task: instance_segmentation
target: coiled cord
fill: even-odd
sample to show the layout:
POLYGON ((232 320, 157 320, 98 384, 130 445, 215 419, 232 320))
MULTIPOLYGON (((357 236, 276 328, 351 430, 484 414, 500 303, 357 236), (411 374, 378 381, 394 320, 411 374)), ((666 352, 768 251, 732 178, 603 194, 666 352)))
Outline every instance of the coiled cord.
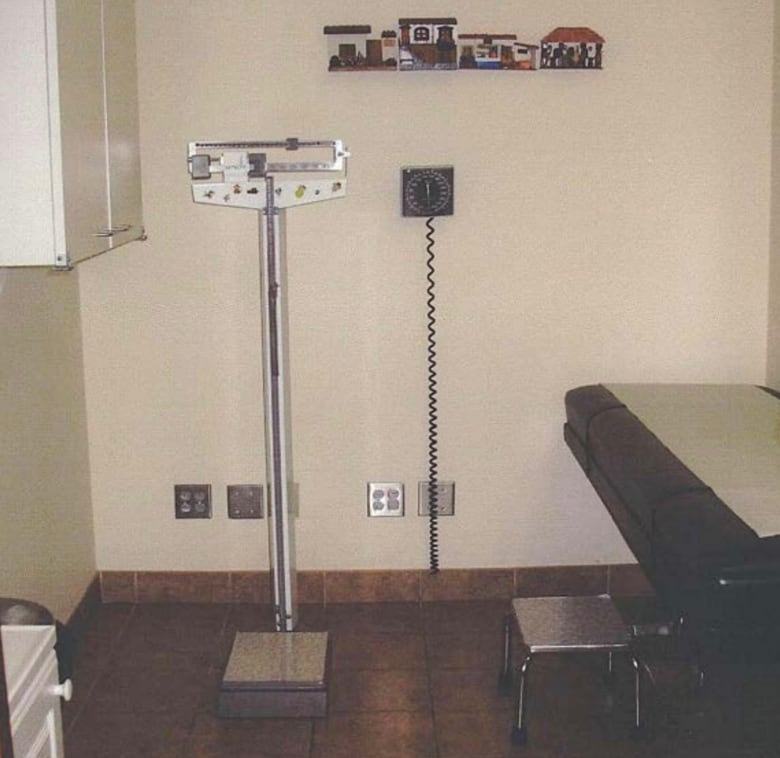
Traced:
POLYGON ((436 327, 434 247, 435 246, 433 216, 426 221, 428 243, 426 248, 428 255, 426 263, 427 267, 427 335, 428 429, 428 490, 429 512, 429 574, 437 574, 439 570, 438 521, 438 402, 436 346, 436 327))

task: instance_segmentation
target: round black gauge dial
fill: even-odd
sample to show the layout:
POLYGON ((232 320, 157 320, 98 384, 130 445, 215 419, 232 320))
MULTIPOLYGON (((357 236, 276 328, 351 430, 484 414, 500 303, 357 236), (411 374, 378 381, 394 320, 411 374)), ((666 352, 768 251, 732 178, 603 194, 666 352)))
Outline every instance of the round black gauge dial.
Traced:
POLYGON ((453 211, 454 191, 454 169, 450 167, 403 168, 402 177, 402 203, 404 216, 431 216, 452 215, 453 211))

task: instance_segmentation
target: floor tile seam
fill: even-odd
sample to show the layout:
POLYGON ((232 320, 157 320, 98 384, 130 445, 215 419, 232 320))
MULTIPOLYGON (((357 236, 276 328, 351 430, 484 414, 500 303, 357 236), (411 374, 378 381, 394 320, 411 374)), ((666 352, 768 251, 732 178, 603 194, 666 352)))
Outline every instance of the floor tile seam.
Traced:
MULTIPOLYGON (((183 738, 185 742, 189 742, 190 739, 194 736, 196 724, 200 715, 203 713, 197 708, 193 710, 191 715, 188 727, 186 731, 186 736, 183 738)), ((187 748, 187 745, 182 746, 187 748)))
POLYGON ((198 716, 212 714, 215 709, 201 710, 186 707, 163 709, 158 707, 146 709, 136 707, 131 705, 117 709, 108 708, 92 709, 88 718, 105 719, 145 719, 152 718, 168 722, 172 725, 179 725, 189 719, 193 722, 187 724, 188 734, 198 716))
POLYGON ((496 679, 501 672, 501 666, 489 667, 461 666, 445 667, 437 666, 430 669, 432 674, 439 672, 446 671, 472 672, 476 674, 483 674, 489 671, 495 670, 496 679))
MULTIPOLYGON (((226 609, 225 613, 222 620, 222 626, 221 624, 219 635, 220 639, 227 636, 229 632, 228 626, 232 615, 234 606, 233 604, 229 604, 226 609)), ((232 585, 232 579, 229 583, 232 585)))
POLYGON ((152 657, 163 653, 172 655, 173 657, 180 656, 188 656, 192 657, 200 655, 207 655, 214 652, 214 646, 218 640, 211 641, 210 644, 196 645, 171 644, 171 641, 166 641, 160 642, 148 639, 143 641, 141 648, 129 647, 125 648, 124 652, 133 654, 137 660, 143 660, 146 655, 152 657))
POLYGON ((434 758, 440 758, 441 754, 441 749, 439 743, 436 708, 433 684, 432 674, 434 670, 432 667, 431 650, 430 646, 431 644, 427 630, 425 630, 424 637, 424 654, 427 689, 428 701, 431 717, 431 723, 433 740, 434 758))
POLYGON ((397 629, 391 629, 367 626, 362 628, 353 628, 340 626, 332 627, 326 631, 337 633, 345 637, 400 637, 404 638, 411 637, 425 638, 425 634, 419 630, 397 629))
POLYGON ((418 637, 422 638, 424 636, 418 632, 398 631, 385 631, 377 629, 345 629, 338 627, 330 627, 321 631, 326 631, 332 635, 337 635, 346 639, 362 638, 375 639, 379 639, 382 637, 396 637, 403 638, 418 637))
POLYGON ((133 619, 137 615, 138 604, 131 604, 130 610, 120 627, 114 638, 113 643, 109 647, 107 658, 110 657, 125 635, 133 619))
POLYGON ((476 715, 481 714, 490 714, 494 716, 497 714, 512 714, 514 711, 514 706, 510 704, 503 704, 496 706, 485 705, 483 706, 476 706, 472 704, 467 706, 443 706, 439 705, 434 708, 434 714, 438 713, 440 716, 462 714, 476 715))
POLYGON ((400 672, 421 672, 426 670, 425 664, 421 665, 411 666, 378 667, 376 666, 347 666, 339 665, 333 666, 331 670, 335 674, 343 674, 364 673, 377 675, 395 671, 400 672))
POLYGON ((496 634, 500 632, 502 627, 500 623, 494 626, 486 624, 464 625, 459 625, 458 619, 451 620, 439 621, 426 624, 423 628, 423 633, 427 636, 449 636, 456 637, 482 635, 496 634))
POLYGON ((360 673, 366 675, 383 675, 395 672, 401 674, 408 674, 412 672, 427 673, 427 664, 415 666, 395 666, 383 668, 371 667, 340 668, 336 667, 332 669, 333 673, 340 673, 344 674, 351 673, 360 673))
POLYGON ((70 734, 86 709, 90 702, 92 694, 105 673, 108 669, 114 653, 125 633, 136 611, 137 605, 132 603, 130 611, 127 615, 116 634, 112 637, 112 641, 109 645, 106 654, 102 659, 97 667, 95 675, 80 706, 75 712, 66 729, 65 734, 70 734))
POLYGON ((500 666, 491 666, 477 667, 471 666, 435 665, 430 669, 432 676, 440 672, 466 672, 495 673, 497 679, 500 672, 500 666))
POLYGON ((433 719, 435 718, 433 710, 430 706, 417 708, 409 707, 385 708, 345 709, 335 706, 330 706, 327 718, 336 717, 346 717, 363 716, 377 714, 412 714, 425 716, 429 716, 433 719))
POLYGON ((318 721, 327 721, 327 715, 325 719, 317 719, 313 718, 309 719, 309 735, 308 740, 309 748, 307 752, 307 758, 314 758, 314 754, 316 731, 316 725, 318 721))
POLYGON ((479 626, 454 629, 451 624, 442 630, 425 628, 424 636, 439 637, 452 637, 456 638, 478 636, 496 635, 502 631, 499 627, 483 627, 479 626))
MULTIPOLYGON (((103 672, 101 667, 100 673, 97 674, 89 687, 85 696, 65 729, 65 734, 68 735, 73 731, 77 723, 82 717, 87 707, 91 705, 92 694, 95 690, 102 676, 103 672)), ((92 708, 89 709, 92 713, 92 708)))

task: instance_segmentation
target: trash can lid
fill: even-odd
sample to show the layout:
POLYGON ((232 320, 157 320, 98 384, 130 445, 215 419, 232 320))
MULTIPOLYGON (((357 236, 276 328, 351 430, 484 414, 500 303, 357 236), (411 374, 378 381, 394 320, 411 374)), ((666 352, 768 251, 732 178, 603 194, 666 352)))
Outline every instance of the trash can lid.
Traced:
POLYGON ((54 619, 51 613, 43 606, 37 603, 20 599, 0 597, 0 625, 50 625, 54 623, 54 619))

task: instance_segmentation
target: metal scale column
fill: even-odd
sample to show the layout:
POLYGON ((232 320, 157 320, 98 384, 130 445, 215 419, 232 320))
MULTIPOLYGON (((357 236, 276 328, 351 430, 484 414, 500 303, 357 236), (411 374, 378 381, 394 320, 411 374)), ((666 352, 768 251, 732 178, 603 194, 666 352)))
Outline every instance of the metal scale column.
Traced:
POLYGON ((286 287, 284 268, 282 235, 283 211, 275 206, 275 185, 273 177, 269 175, 266 179, 266 207, 261 213, 261 297, 263 324, 263 355, 264 371, 266 472, 269 520, 269 551, 272 561, 272 581, 274 596, 275 623, 277 631, 291 632, 297 624, 297 608, 295 604, 294 535, 290 510, 291 470, 288 464, 290 458, 287 431, 289 421, 287 399, 287 357, 283 348, 286 344, 286 287))
POLYGON ((304 141, 289 139, 277 142, 190 142, 188 163, 193 181, 193 201, 207 204, 257 209, 260 219, 261 287, 266 465, 269 524, 269 539, 276 633, 237 633, 220 689, 217 712, 223 717, 324 717, 327 711, 326 663, 328 643, 327 633, 294 632, 297 622, 294 531, 291 497, 292 483, 288 406, 287 337, 284 228, 284 209, 345 196, 347 151, 340 141, 304 141), (266 152, 248 152, 259 150, 297 151, 306 148, 331 150, 330 161, 302 162, 269 162, 266 152), (335 172, 336 178, 311 180, 298 177, 314 172, 335 172), (276 182, 275 174, 294 173, 296 180, 276 182), (212 174, 221 174, 222 182, 211 182, 212 174), (209 153, 215 149, 223 153, 215 160, 209 153))

